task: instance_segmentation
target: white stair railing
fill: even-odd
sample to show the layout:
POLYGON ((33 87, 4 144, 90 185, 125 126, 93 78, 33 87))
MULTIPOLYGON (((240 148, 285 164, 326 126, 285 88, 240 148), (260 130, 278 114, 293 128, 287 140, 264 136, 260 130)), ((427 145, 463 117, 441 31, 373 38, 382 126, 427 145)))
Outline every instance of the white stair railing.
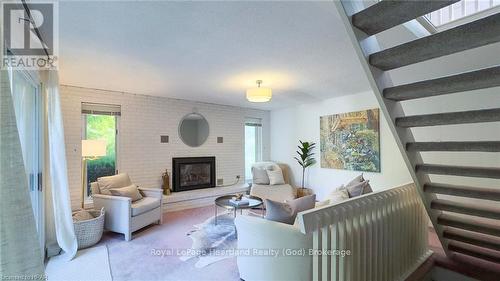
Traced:
POLYGON ((313 275, 310 280, 369 281, 380 281, 403 280, 428 258, 432 252, 428 248, 428 218, 424 207, 413 183, 404 186, 365 195, 336 204, 300 213, 298 217, 302 234, 313 234, 313 249, 318 255, 313 255, 313 275))

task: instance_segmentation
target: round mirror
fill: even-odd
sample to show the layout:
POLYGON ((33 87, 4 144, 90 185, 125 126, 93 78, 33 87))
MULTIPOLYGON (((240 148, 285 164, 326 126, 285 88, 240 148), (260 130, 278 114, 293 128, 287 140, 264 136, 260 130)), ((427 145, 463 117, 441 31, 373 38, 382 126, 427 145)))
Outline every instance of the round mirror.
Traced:
POLYGON ((196 147, 200 146, 207 140, 209 133, 209 125, 207 121, 201 114, 195 113, 190 113, 183 117, 184 118, 180 121, 179 130, 179 134, 182 141, 187 145, 192 147, 196 147))

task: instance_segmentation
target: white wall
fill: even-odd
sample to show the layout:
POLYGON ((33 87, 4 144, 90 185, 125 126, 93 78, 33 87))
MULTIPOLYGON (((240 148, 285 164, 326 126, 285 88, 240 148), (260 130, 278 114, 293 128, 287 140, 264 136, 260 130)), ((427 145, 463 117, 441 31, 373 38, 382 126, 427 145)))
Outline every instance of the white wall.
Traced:
MULTIPOLYGON (((500 43, 496 43, 422 62, 412 65, 389 71, 390 76, 394 85, 399 85, 441 77, 480 69, 500 65, 500 57, 498 53, 500 43)), ((449 112, 454 112, 492 108, 500 108, 500 87, 489 88, 401 102, 406 115, 416 115, 449 112)), ((466 124, 413 128, 412 133, 417 141, 498 141, 500 137, 500 122, 466 124)), ((482 152, 422 152, 424 163, 463 166, 494 167, 500 167, 500 153, 482 152)), ((430 175, 431 181, 435 182, 491 188, 500 186, 500 179, 494 179, 435 175, 430 175)), ((395 28, 376 36, 379 42, 385 48, 416 39, 405 28, 395 28)), ((467 201, 474 200, 467 197, 467 201)))
MULTIPOLYGON (((306 175, 306 186, 315 190, 319 198, 325 196, 328 192, 349 181, 361 172, 321 168, 319 162, 319 144, 320 129, 319 116, 370 109, 379 107, 373 93, 367 92, 358 94, 329 99, 321 102, 312 103, 286 109, 271 111, 271 159, 277 161, 289 164, 291 168, 295 184, 300 186, 301 168, 293 159, 299 140, 317 142, 316 157, 318 163, 309 169, 306 175)), ((374 190, 385 189, 412 181, 398 148, 391 134, 386 121, 381 113, 380 128, 381 173, 365 173, 365 178, 369 180, 374 190)))
POLYGON ((263 159, 269 159, 269 111, 264 111, 181 100, 83 88, 67 86, 61 86, 61 98, 68 165, 68 173, 70 186, 72 206, 76 208, 80 203, 81 183, 81 148, 82 126, 81 103, 86 102, 114 104, 121 105, 121 116, 119 122, 118 157, 118 170, 129 174, 133 182, 144 187, 161 187, 161 174, 167 169, 171 171, 172 157, 205 156, 216 156, 217 179, 222 178, 226 184, 232 182, 238 174, 244 179, 244 117, 261 118, 263 123, 263 159), (196 148, 189 147, 182 142, 178 135, 178 125, 181 118, 194 110, 206 117, 210 127, 208 140, 200 147, 196 148), (169 135, 169 143, 160 143, 160 135, 169 135), (219 136, 224 138, 224 142, 220 144, 216 143, 219 136))
MULTIPOLYGON (((483 89, 450 95, 446 95, 411 101, 407 101, 402 103, 404 109, 407 115, 412 115, 429 114, 441 112, 453 112, 491 108, 500 108, 499 88, 483 89)), ((412 131, 416 140, 421 141, 498 141, 500 138, 500 122, 490 122, 488 123, 479 123, 413 128, 412 131)), ((500 153, 482 152, 422 152, 421 155, 425 163, 459 166, 491 167, 496 168, 500 167, 500 153)), ((468 185, 478 187, 496 187, 500 186, 500 180, 496 179, 434 175, 430 175, 430 179, 435 182, 462 185, 468 185)))
MULTIPOLYGON (((271 159, 290 164, 293 169, 296 184, 300 184, 301 171, 299 166, 293 159, 298 139, 319 142, 319 116, 379 107, 372 91, 353 95, 348 95, 341 97, 271 112, 271 159)), ((389 71, 394 85, 398 85, 450 75, 493 66, 500 64, 498 53, 500 42, 389 71)), ((402 105, 406 115, 412 115, 473 110, 489 108, 500 108, 499 87, 491 88, 403 102, 402 105)), ((366 173, 366 178, 369 178, 374 189, 380 189, 412 181, 395 142, 381 113, 381 173, 366 173)), ((491 123, 469 124, 415 128, 412 131, 417 141, 495 141, 500 139, 500 121, 491 123)), ((423 152, 422 157, 426 163, 434 164, 491 167, 500 167, 500 153, 470 152, 423 152)), ((317 164, 310 170, 307 185, 315 189, 319 196, 324 196, 325 192, 344 183, 359 173, 341 170, 323 169, 317 164)), ((430 175, 431 181, 482 187, 499 186, 500 180, 479 178, 430 175)), ((376 36, 382 47, 386 48, 416 39, 414 35, 404 28, 394 28, 376 36)), ((319 148, 316 152, 319 161, 319 148)))

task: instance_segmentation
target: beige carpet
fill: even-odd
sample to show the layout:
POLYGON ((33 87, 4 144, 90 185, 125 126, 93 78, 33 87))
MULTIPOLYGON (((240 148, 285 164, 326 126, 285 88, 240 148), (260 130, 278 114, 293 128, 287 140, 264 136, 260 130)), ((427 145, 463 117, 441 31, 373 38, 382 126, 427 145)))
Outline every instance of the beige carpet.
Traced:
MULTIPOLYGON (((162 225, 152 225, 134 233, 132 241, 124 241, 124 235, 110 232, 105 233, 99 245, 107 245, 109 252, 109 256, 112 275, 114 281, 151 281, 158 280, 181 281, 240 281, 235 257, 233 256, 199 267, 197 263, 201 260, 197 257, 182 261, 183 251, 193 248, 193 241, 191 234, 199 228, 194 227, 214 216, 214 206, 204 207, 173 212, 165 213, 162 225), (164 254, 156 254, 162 251, 172 251, 164 254)), ((223 213, 223 209, 219 209, 219 216, 223 213)), ((229 214, 228 218, 233 217, 229 214)))

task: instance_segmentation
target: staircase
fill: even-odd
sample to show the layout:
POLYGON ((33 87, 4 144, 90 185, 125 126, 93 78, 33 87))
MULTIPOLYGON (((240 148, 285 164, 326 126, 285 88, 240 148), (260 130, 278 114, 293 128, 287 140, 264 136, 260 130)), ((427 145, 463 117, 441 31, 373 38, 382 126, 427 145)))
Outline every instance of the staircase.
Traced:
MULTIPOLYGON (((500 66, 471 70, 467 72, 401 85, 393 85, 388 71, 396 71, 402 67, 487 45, 500 41, 500 14, 496 14, 450 29, 423 37, 386 49, 381 49, 374 35, 459 1, 457 0, 414 1, 381 1, 366 8, 363 1, 334 1, 362 65, 371 87, 377 98, 381 110, 387 120, 429 216, 447 256, 453 257, 455 253, 495 263, 500 263, 500 187, 497 182, 492 186, 487 188, 468 184, 458 185, 442 180, 457 177, 464 177, 476 179, 500 179, 500 162, 494 167, 485 167, 435 164, 423 162, 422 152, 437 153, 441 152, 466 154, 471 152, 496 153, 500 152, 500 141, 465 141, 458 139, 451 141, 417 141, 414 136, 414 128, 496 122, 500 121, 500 108, 477 109, 457 112, 440 112, 439 113, 406 116, 402 102, 410 103, 419 100, 444 95, 452 95, 463 92, 500 86, 500 66)), ((493 126, 492 130, 499 129, 493 126)))

